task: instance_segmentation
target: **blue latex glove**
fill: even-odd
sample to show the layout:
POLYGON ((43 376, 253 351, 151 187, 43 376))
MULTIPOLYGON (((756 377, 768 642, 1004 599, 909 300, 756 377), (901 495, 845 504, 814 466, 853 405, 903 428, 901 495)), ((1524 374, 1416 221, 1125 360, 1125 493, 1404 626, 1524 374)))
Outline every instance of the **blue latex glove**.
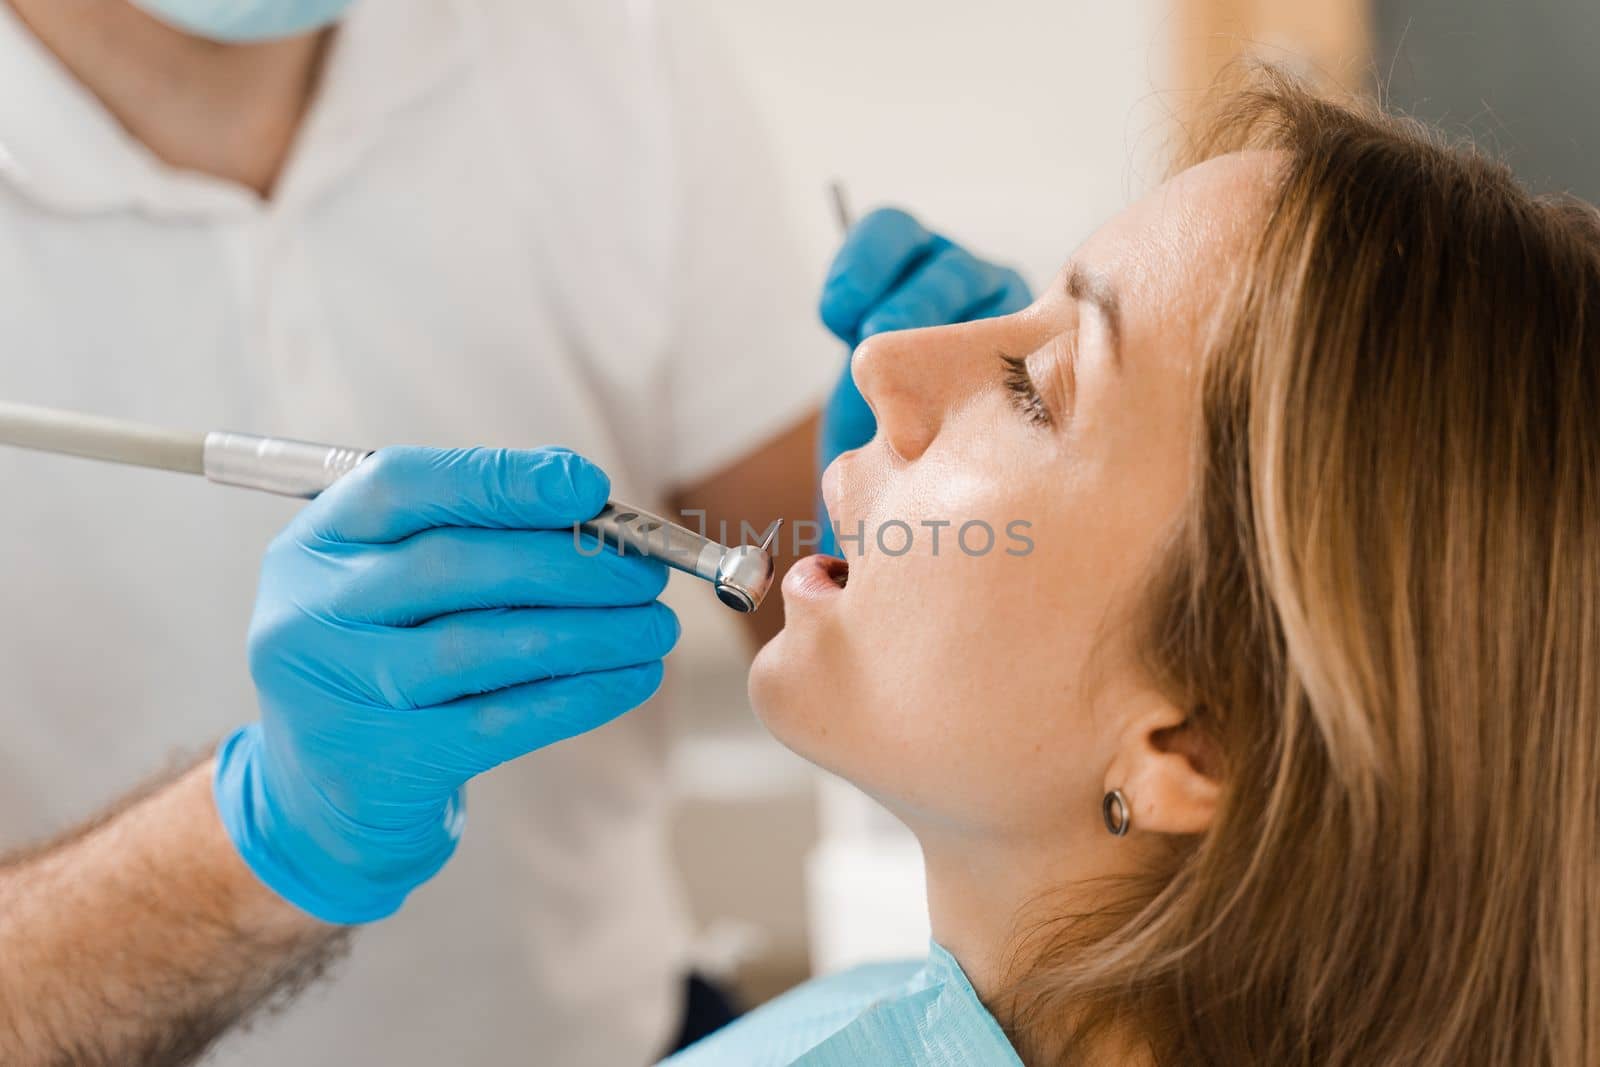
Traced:
POLYGON ((663 658, 680 633, 676 617, 655 599, 666 583, 665 568, 651 560, 575 545, 572 524, 596 515, 607 500, 610 482, 598 468, 570 451, 402 449, 382 450, 308 506, 268 549, 249 639, 250 665, 262 716, 220 747, 213 791, 224 825, 247 864, 276 893, 318 918, 335 923, 366 922, 388 915, 450 858, 462 830, 464 783, 503 762, 598 726, 645 701, 660 685, 663 658))
MULTIPOLYGON (((1016 271, 985 262, 942 236, 927 231, 913 216, 895 209, 880 209, 864 217, 850 230, 827 275, 819 304, 822 322, 853 351, 865 338, 887 331, 937 326, 1009 314, 1027 307, 1032 298, 1028 285, 1016 271)), ((848 361, 825 408, 820 431, 819 460, 824 467, 843 452, 866 444, 877 431, 874 416, 854 383, 848 361)), ((819 503, 824 552, 838 553, 827 516, 819 503)))

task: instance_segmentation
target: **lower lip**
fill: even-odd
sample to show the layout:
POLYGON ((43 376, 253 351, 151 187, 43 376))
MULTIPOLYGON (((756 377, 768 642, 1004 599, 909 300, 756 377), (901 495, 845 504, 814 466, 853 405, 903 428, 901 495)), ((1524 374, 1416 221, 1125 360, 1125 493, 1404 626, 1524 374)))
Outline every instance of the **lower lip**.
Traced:
POLYGON ((834 579, 834 568, 839 567, 839 559, 818 554, 806 557, 796 562, 785 576, 782 587, 785 600, 812 600, 839 596, 843 590, 834 579))

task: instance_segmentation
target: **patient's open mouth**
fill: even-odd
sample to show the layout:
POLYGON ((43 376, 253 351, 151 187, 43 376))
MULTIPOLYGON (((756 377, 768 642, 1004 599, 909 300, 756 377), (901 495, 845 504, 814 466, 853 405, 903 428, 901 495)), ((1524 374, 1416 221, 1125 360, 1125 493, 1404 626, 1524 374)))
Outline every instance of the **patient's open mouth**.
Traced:
POLYGON ((820 599, 828 600, 839 595, 847 584, 850 566, 843 558, 817 554, 806 557, 796 562, 784 579, 783 590, 786 598, 820 599))

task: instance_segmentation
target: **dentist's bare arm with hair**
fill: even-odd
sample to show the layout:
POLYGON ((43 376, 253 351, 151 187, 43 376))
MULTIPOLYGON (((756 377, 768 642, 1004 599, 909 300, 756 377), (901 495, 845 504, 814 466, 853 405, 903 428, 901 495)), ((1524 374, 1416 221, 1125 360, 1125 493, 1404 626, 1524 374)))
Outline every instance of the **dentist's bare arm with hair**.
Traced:
POLYGON ((345 928, 322 923, 283 900, 251 873, 226 835, 212 799, 210 759, 60 840, 0 862, 0 1062, 16 1067, 40 1065, 173 1065, 193 1062, 222 1034, 260 1008, 290 995, 318 975, 346 942, 345 928))

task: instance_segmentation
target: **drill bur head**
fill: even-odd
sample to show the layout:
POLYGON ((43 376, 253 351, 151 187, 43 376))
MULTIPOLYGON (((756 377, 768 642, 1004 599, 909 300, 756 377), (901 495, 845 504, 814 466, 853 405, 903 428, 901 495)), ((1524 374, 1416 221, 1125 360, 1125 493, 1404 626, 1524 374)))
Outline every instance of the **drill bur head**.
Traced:
POLYGON ((743 613, 750 613, 758 609, 770 589, 774 574, 772 548, 783 522, 780 517, 769 527, 759 546, 742 546, 728 550, 720 561, 714 586, 717 596, 726 606, 743 613))
POLYGON ((771 586, 774 572, 772 558, 765 548, 747 545, 731 549, 725 553, 719 566, 714 586, 718 598, 730 608, 745 613, 753 612, 760 606, 771 586))

